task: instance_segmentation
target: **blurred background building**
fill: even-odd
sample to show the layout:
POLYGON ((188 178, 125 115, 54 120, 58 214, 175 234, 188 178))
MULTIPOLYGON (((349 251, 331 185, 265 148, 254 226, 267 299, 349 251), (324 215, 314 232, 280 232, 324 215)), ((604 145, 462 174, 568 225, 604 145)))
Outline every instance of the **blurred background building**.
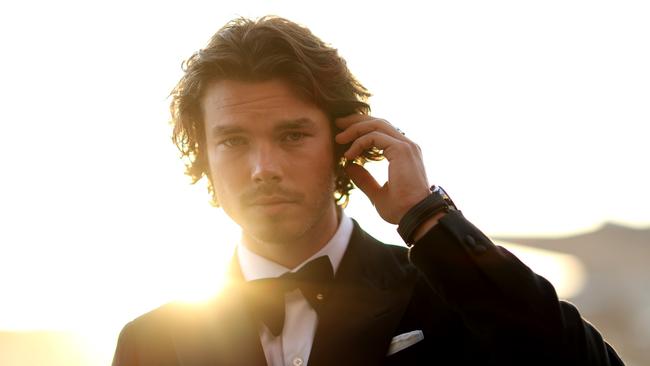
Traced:
POLYGON ((573 236, 557 238, 533 238, 511 237, 498 239, 521 244, 532 247, 573 255, 578 258, 584 266, 586 275, 583 288, 574 296, 566 299, 577 305, 583 316, 598 328, 607 340, 619 353, 628 366, 650 365, 650 269, 650 228, 640 229, 607 223, 595 231, 573 236))

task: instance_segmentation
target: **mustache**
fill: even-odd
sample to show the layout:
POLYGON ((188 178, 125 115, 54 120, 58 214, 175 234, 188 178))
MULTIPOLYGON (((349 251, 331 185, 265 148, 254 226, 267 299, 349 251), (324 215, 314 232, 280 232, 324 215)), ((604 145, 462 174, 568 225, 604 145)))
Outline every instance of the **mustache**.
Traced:
POLYGON ((272 196, 284 200, 294 202, 300 201, 305 197, 302 193, 294 191, 280 185, 267 183, 265 184, 261 184, 253 187, 244 192, 241 196, 241 201, 245 204, 250 205, 255 203, 260 198, 272 196))

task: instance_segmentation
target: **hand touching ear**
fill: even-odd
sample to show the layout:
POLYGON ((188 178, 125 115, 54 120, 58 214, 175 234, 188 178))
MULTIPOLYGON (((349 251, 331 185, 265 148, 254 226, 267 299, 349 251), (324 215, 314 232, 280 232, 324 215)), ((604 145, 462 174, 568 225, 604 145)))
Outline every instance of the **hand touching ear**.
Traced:
POLYGON ((430 194, 429 185, 424 166, 421 151, 418 145, 405 136, 396 128, 385 120, 366 115, 354 114, 336 120, 336 124, 342 131, 335 138, 338 144, 351 144, 349 148, 344 154, 346 159, 351 162, 364 151, 373 147, 382 150, 385 157, 389 161, 388 174, 388 180, 384 185, 380 185, 364 167, 350 162, 346 167, 346 172, 357 187, 361 189, 369 198, 382 218, 389 223, 397 224, 406 212, 412 207, 430 194))

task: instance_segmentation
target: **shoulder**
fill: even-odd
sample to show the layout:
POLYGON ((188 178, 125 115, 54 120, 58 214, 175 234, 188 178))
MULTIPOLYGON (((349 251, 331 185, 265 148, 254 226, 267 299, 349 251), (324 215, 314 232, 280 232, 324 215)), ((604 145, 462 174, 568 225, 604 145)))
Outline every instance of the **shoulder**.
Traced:
POLYGON ((350 241, 349 251, 353 251, 357 250, 363 252, 367 259, 389 261, 400 266, 410 266, 408 258, 408 249, 403 245, 391 244, 385 243, 377 239, 363 229, 361 227, 354 219, 353 221, 354 225, 350 241))
POLYGON ((181 314, 185 312, 176 304, 167 304, 138 317, 126 324, 122 329, 119 336, 113 360, 113 366, 132 366, 158 362, 164 358, 169 357, 168 353, 171 353, 173 349, 173 342, 172 337, 174 325, 180 323, 181 314), (158 355, 159 359, 149 359, 153 354, 158 355))
POLYGON ((409 262, 408 249, 404 246, 387 244, 375 238, 361 228, 355 220, 354 227, 346 253, 341 264, 344 273, 348 273, 348 278, 361 278, 368 282, 374 283, 381 288, 402 287, 413 282, 419 277, 417 268, 409 262))
POLYGON ((221 310, 229 307, 230 298, 229 294, 233 289, 225 289, 218 294, 204 301, 188 302, 178 301, 170 302, 139 316, 128 323, 125 327, 128 331, 133 332, 151 334, 152 336, 174 332, 202 323, 208 318, 213 317, 221 310))
POLYGON ((195 304, 187 304, 179 302, 175 302, 166 304, 137 317, 126 324, 123 328, 120 334, 118 343, 132 343, 142 347, 145 343, 161 345, 170 341, 170 336, 181 328, 187 326, 193 318, 196 318, 203 306, 195 304))
POLYGON ((163 305, 136 318, 126 324, 120 332, 114 357, 114 365, 134 365, 159 364, 163 360, 174 359, 176 344, 178 336, 189 337, 200 332, 213 314, 214 307, 219 305, 220 299, 215 297, 209 301, 198 303, 192 303, 174 302, 163 305))
POLYGON ((197 305, 178 302, 171 302, 157 308, 139 316, 128 323, 124 328, 134 332, 158 333, 161 331, 168 330, 178 324, 183 323, 183 320, 195 312, 197 305))

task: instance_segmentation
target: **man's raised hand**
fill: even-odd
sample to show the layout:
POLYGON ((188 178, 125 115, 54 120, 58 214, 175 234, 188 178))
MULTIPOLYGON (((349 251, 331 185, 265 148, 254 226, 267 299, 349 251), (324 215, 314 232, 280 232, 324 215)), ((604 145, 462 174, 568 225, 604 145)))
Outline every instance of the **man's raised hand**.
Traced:
POLYGON ((430 194, 428 182, 419 146, 405 136, 396 128, 385 120, 366 115, 354 114, 335 120, 336 125, 342 130, 335 138, 336 142, 340 144, 352 143, 344 155, 349 162, 361 155, 364 151, 374 147, 381 150, 389 163, 388 172, 388 180, 384 185, 380 185, 365 168, 357 164, 348 163, 345 170, 351 179, 369 198, 382 218, 391 224, 396 224, 410 208, 430 194))

